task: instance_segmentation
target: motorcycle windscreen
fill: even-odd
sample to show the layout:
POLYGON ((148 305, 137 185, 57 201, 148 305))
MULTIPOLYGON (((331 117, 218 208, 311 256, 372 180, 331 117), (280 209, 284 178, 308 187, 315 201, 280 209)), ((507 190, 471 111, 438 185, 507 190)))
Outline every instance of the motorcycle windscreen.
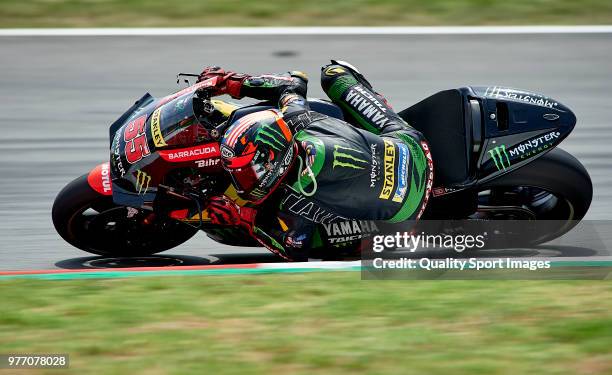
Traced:
POLYGON ((123 125, 117 129, 111 142, 110 157, 110 163, 113 188, 113 201, 119 205, 135 207, 143 207, 154 200, 156 193, 155 185, 153 179, 153 161, 158 158, 155 154, 155 150, 147 124, 150 120, 152 107, 148 111, 144 110, 136 113, 129 117, 123 125))
POLYGON ((109 129, 109 139, 111 142, 111 144, 118 129, 125 124, 126 120, 133 117, 147 108, 151 107, 151 104, 157 100, 148 93, 146 93, 119 117, 116 121, 112 123, 109 129))
POLYGON ((111 153, 110 162, 113 181, 113 199, 116 204, 134 207, 151 207, 158 191, 158 186, 163 180, 164 176, 167 171, 157 151, 161 149, 167 149, 187 147, 205 142, 210 139, 210 134, 200 123, 194 113, 193 102, 193 93, 187 93, 159 106, 160 100, 152 103, 138 112, 134 112, 116 132, 111 143, 111 153))
POLYGON ((164 104, 158 108, 151 114, 151 118, 149 122, 150 132, 155 149, 187 147, 211 141, 213 140, 209 130, 204 125, 199 122, 194 110, 194 99, 195 93, 191 92, 178 97, 164 104))

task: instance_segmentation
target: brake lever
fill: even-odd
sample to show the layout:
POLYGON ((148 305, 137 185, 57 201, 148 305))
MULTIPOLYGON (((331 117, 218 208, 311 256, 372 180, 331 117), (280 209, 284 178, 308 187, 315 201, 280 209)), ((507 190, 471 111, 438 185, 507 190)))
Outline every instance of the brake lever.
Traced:
MULTIPOLYGON (((177 74, 177 84, 180 84, 181 77, 192 77, 199 78, 199 76, 198 74, 186 73, 181 73, 177 74)), ((189 80, 188 79, 184 79, 184 83, 188 85, 186 86, 191 86, 191 84, 189 80)))

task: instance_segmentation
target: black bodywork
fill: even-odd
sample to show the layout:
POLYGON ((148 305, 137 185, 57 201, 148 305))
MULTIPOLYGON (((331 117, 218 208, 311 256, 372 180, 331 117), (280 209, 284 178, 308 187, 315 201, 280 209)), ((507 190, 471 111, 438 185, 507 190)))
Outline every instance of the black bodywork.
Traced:
POLYGON ((492 86, 488 87, 467 87, 439 92, 399 113, 408 123, 423 133, 429 142, 434 162, 434 186, 429 204, 424 218, 454 217, 459 218, 472 214, 476 210, 478 187, 486 183, 521 167, 555 147, 572 131, 576 123, 576 117, 571 110, 554 99, 538 94, 510 88, 492 86))
POLYGON ((447 191, 438 191, 435 195, 441 195, 479 183, 483 183, 516 169, 559 144, 572 130, 576 122, 576 117, 570 109, 555 100, 538 94, 498 86, 493 87, 467 87, 439 92, 399 113, 411 125, 423 133, 430 143, 435 164, 435 186, 447 188, 447 191))

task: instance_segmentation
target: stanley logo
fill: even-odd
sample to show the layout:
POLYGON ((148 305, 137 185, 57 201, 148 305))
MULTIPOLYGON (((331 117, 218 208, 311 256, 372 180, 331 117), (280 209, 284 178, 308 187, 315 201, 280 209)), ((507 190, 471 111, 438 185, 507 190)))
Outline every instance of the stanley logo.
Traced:
POLYGON ((352 152, 361 154, 365 154, 363 152, 356 149, 351 148, 338 145, 334 145, 333 158, 334 156, 332 167, 334 169, 337 167, 341 167, 355 169, 365 169, 365 167, 369 165, 368 161, 360 158, 351 154, 352 152))
POLYGON ((505 170, 510 167, 510 160, 508 155, 506 151, 506 145, 500 145, 488 151, 491 158, 493 160, 498 171, 501 170, 505 170))
POLYGON ((137 191, 138 195, 142 195, 146 194, 147 190, 148 190, 151 179, 151 176, 147 174, 147 173, 137 169, 136 173, 136 177, 135 188, 139 190, 137 191))
POLYGON ((384 140, 385 147, 384 156, 384 182, 382 190, 379 196, 380 199, 389 199, 392 193, 394 185, 395 175, 394 177, 395 154, 395 145, 391 142, 387 140, 384 140))
POLYGON ((163 147, 167 146, 167 144, 162 136, 160 120, 161 114, 161 108, 156 109, 151 116, 151 132, 154 143, 156 147, 163 147))

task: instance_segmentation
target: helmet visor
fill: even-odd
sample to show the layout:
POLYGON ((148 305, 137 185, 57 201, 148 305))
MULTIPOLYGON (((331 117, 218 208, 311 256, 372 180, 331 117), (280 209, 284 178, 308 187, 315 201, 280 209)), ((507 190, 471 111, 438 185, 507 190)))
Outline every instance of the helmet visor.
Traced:
POLYGON ((270 172, 267 166, 269 162, 269 157, 263 152, 257 151, 250 154, 236 157, 229 159, 226 165, 226 169, 229 171, 234 185, 239 193, 246 193, 250 192, 267 179, 266 174, 270 172))

